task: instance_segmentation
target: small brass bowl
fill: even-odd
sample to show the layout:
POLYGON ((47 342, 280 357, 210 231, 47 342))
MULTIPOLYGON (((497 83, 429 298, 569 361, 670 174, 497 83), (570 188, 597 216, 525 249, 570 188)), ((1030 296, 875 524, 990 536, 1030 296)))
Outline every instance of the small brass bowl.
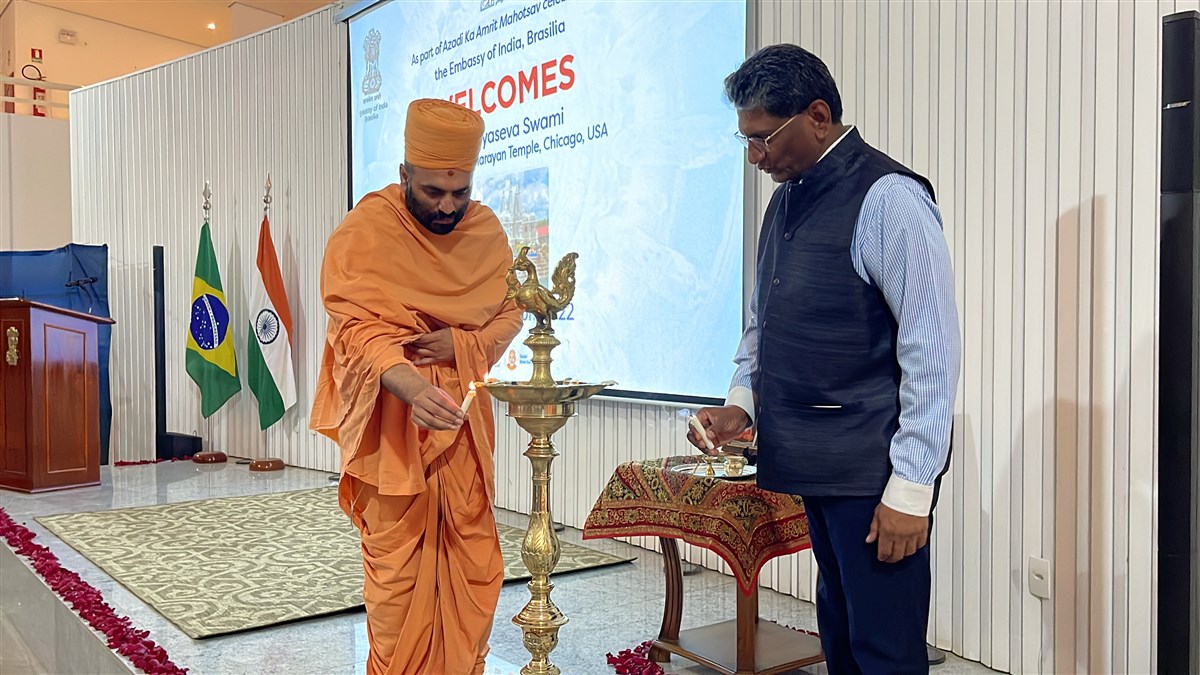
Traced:
POLYGON ((731 476, 737 476, 741 475, 743 470, 747 463, 745 457, 733 455, 726 458, 725 465, 725 474, 731 476))

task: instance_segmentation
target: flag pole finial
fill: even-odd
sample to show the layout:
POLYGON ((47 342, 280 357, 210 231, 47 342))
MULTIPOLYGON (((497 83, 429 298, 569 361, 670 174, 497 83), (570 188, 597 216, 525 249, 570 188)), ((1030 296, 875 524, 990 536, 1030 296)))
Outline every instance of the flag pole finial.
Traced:
POLYGON ((264 208, 264 216, 266 216, 269 210, 272 199, 271 196, 271 191, 272 185, 269 172, 268 172, 265 185, 265 194, 263 198, 264 208))
POLYGON ((210 182, 206 180, 204 189, 202 195, 204 198, 203 208, 205 221, 208 222, 210 217, 211 207, 211 194, 210 182))

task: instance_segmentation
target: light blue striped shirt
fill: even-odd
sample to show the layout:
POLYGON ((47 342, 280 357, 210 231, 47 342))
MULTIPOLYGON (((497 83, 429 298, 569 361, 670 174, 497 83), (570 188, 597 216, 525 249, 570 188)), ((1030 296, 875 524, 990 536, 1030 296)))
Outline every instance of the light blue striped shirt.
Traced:
MULTIPOLYGON (((883 496, 883 503, 897 511, 922 516, 930 512, 934 482, 945 465, 948 454, 961 351, 952 267, 939 211, 921 185, 910 177, 889 173, 878 180, 866 194, 857 220, 850 254, 857 275, 880 289, 898 323, 897 356, 901 369, 899 429, 892 441, 890 453, 893 472, 883 496)), ((736 367, 727 402, 745 409, 753 421, 755 406, 750 384, 757 364, 758 334, 758 284, 751 295, 748 321, 734 360, 736 367)))

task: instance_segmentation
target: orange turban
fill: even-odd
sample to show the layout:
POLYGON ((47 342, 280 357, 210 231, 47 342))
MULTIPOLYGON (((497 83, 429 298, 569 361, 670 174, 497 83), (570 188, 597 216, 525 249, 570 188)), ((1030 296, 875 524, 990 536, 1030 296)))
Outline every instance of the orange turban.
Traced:
POLYGON ((479 114, 460 105, 442 99, 417 99, 408 106, 405 133, 405 161, 417 167, 428 169, 458 169, 465 172, 473 172, 480 152, 484 125, 482 118, 479 114))

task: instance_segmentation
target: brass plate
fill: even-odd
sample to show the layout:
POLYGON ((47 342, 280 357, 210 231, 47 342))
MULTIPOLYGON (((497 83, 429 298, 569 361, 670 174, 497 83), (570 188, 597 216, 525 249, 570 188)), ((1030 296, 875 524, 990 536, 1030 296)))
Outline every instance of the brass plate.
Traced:
POLYGON ((726 479, 731 480, 740 480, 754 477, 757 471, 755 466, 748 465, 744 467, 739 475, 726 475, 725 471, 726 467, 723 462, 714 462, 712 465, 713 474, 710 476, 707 472, 708 463, 704 462, 697 463, 689 463, 677 465, 671 468, 671 471, 701 476, 726 479))

